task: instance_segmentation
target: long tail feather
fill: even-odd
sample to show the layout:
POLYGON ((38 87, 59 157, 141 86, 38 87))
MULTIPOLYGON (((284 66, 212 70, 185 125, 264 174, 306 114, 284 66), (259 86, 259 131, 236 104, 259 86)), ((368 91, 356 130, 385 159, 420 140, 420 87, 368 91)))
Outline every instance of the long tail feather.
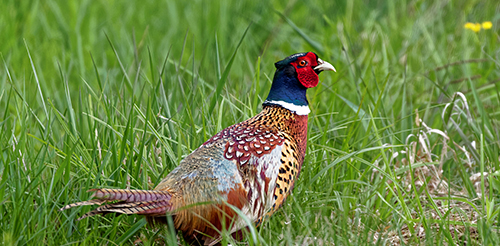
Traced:
POLYGON ((94 205, 100 205, 106 202, 106 200, 98 199, 93 199, 93 200, 78 202, 66 205, 67 206, 65 206, 58 210, 61 211, 75 207, 79 206, 94 205))
POLYGON ((172 205, 171 200, 172 194, 165 191, 143 190, 110 189, 109 189, 93 189, 89 191, 94 191, 93 198, 97 198, 92 200, 69 204, 58 210, 61 211, 78 206, 91 205, 101 205, 107 202, 118 202, 116 203, 109 203, 99 207, 92 211, 87 213, 78 219, 78 220, 98 214, 113 213, 152 215, 152 216, 159 215, 163 215, 168 211, 172 211, 172 205))
POLYGON ((94 198, 102 199, 110 201, 115 201, 115 200, 127 202, 150 201, 154 201, 170 199, 172 194, 164 191, 146 190, 138 190, 116 189, 92 189, 88 191, 96 191, 93 195, 94 198))

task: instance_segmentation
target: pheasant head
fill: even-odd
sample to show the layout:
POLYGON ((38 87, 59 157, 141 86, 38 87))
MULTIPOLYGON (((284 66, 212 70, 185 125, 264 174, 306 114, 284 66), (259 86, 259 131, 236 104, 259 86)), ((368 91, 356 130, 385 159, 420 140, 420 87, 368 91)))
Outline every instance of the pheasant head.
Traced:
POLYGON ((306 89, 317 86, 319 80, 318 76, 322 71, 329 70, 336 71, 334 67, 329 63, 322 60, 313 52, 308 52, 306 53, 298 53, 290 56, 280 61, 275 63, 276 70, 271 89, 267 98, 263 105, 279 105, 294 112, 299 115, 306 115, 310 112, 306 95, 306 89))

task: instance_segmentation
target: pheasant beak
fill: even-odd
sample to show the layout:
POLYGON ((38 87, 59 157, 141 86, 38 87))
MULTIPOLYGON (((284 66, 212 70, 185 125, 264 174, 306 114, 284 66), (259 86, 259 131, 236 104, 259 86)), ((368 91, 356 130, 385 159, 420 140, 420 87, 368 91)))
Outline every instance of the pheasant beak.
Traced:
POLYGON ((318 74, 323 71, 328 70, 336 72, 336 70, 333 65, 332 65, 329 63, 324 61, 319 58, 317 58, 317 61, 318 65, 312 69, 318 74))

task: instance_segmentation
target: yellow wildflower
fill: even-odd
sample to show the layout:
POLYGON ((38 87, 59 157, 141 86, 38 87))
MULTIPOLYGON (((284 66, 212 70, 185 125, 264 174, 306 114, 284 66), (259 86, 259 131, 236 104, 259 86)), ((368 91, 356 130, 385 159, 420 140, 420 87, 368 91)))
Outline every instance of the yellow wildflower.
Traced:
POLYGON ((487 29, 491 29, 492 27, 492 23, 491 21, 487 21, 482 23, 482 28, 486 30, 487 29))
POLYGON ((472 28, 474 25, 474 23, 468 22, 464 25, 464 28, 468 29, 472 29, 472 28))
POLYGON ((481 29, 481 24, 477 23, 475 23, 475 28, 472 30, 475 32, 479 32, 481 29))
POLYGON ((467 22, 464 26, 464 28, 469 29, 475 32, 479 32, 481 28, 481 24, 477 23, 473 23, 467 22))

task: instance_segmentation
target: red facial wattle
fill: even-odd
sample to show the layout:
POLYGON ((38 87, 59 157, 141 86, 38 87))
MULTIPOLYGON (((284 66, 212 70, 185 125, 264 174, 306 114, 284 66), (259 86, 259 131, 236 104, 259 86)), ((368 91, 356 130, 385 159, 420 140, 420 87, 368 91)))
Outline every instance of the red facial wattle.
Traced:
POLYGON ((319 79, 318 75, 313 68, 318 65, 317 62, 317 58, 315 54, 310 52, 304 56, 299 58, 295 61, 291 63, 294 67, 297 73, 297 77, 299 81, 304 87, 309 88, 315 87, 319 83, 319 79))
POLYGON ((318 75, 315 73, 313 69, 309 67, 310 68, 297 69, 297 75, 300 82, 304 87, 309 88, 315 87, 318 85, 319 81, 318 75))

